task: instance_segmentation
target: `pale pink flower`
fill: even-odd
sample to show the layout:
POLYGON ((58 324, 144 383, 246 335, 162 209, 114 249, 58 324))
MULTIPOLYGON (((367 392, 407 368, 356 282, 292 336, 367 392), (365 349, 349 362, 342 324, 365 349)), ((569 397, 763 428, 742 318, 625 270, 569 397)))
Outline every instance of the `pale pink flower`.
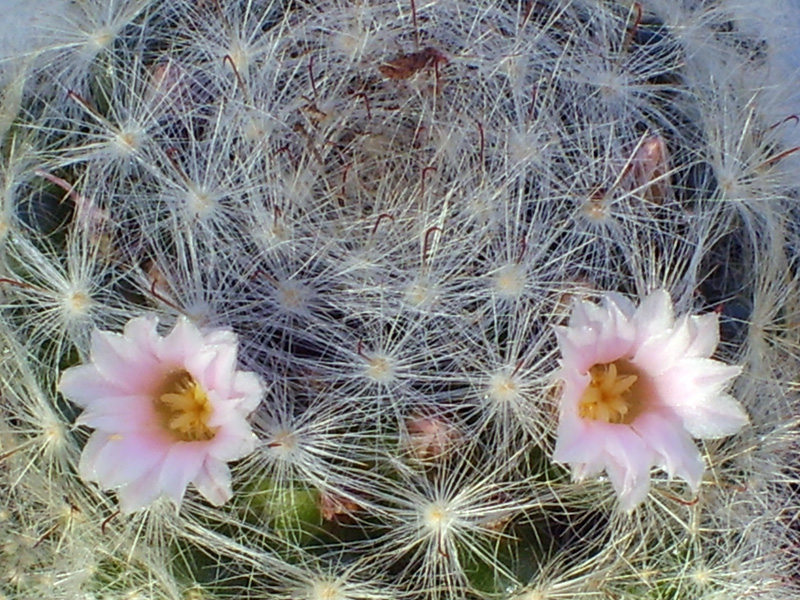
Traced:
POLYGON ((83 479, 96 482, 104 489, 117 489, 121 510, 126 513, 148 506, 161 496, 168 496, 179 506, 189 482, 213 505, 221 505, 231 497, 231 475, 227 463, 245 456, 253 450, 256 439, 247 420, 264 395, 262 386, 256 374, 236 370, 237 340, 232 331, 222 330, 204 334, 183 317, 164 338, 157 333, 155 317, 140 317, 127 322, 123 334, 95 330, 92 336, 90 363, 69 368, 62 375, 59 388, 62 394, 84 409, 76 423, 95 428, 83 451, 78 469, 83 479))
POLYGON ((607 294, 600 305, 587 301, 578 301, 574 306, 568 326, 556 328, 562 359, 558 376, 562 384, 559 420, 554 460, 571 465, 573 478, 580 480, 606 471, 625 511, 630 510, 644 500, 650 488, 650 470, 654 466, 664 469, 669 476, 682 478, 696 493, 704 472, 704 462, 692 438, 717 438, 734 434, 747 424, 748 418, 738 401, 724 391, 741 369, 710 358, 719 342, 717 313, 674 318, 671 299, 665 290, 657 290, 646 297, 638 308, 619 294, 607 294))

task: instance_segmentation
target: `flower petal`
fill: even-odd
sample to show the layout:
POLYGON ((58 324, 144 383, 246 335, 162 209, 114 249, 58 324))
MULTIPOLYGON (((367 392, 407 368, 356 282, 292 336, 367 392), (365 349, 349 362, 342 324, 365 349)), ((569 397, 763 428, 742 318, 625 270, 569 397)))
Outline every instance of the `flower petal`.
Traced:
POLYGON ((688 357, 695 357, 706 358, 711 356, 719 343, 719 315, 713 312, 704 315, 692 316, 689 320, 688 326, 690 333, 691 340, 685 354, 688 357))
POLYGON ((686 350, 692 340, 687 324, 686 319, 682 319, 673 329, 669 329, 659 332, 654 330, 650 336, 639 341, 633 360, 636 366, 646 372, 651 378, 661 375, 686 357, 686 350))
POLYGON ((161 464, 158 485, 164 494, 171 498, 176 505, 180 505, 182 499, 188 485, 197 475, 206 459, 206 450, 203 443, 193 442, 179 442, 172 445, 161 464))
POLYGON ((242 420, 238 426, 230 423, 223 429, 219 430, 217 434, 209 444, 208 454, 216 459, 227 462, 237 460, 251 453, 255 448, 257 438, 246 421, 242 420))
POLYGON ((704 439, 715 439, 735 434, 749 423, 749 418, 739 402, 730 395, 724 394, 688 403, 674 403, 670 406, 681 418, 684 428, 694 437, 704 439))
POLYGON ((96 474, 96 470, 95 465, 100 455, 111 440, 112 434, 96 431, 89 438, 82 452, 79 463, 79 471, 81 478, 87 481, 98 481, 96 474))
POLYGON ((158 368, 158 362, 150 348, 141 348, 135 343, 116 333, 100 331, 96 331, 92 333, 90 353, 92 364, 101 376, 115 385, 119 389, 123 389, 130 393, 143 393, 150 382, 147 377, 142 377, 142 374, 152 372, 158 368))
POLYGON ((143 474, 137 479, 119 488, 117 492, 119 499, 120 512, 124 514, 129 514, 147 507, 153 504, 162 494, 162 492, 158 484, 159 478, 159 470, 157 466, 153 466, 151 469, 143 474))
POLYGON ((230 470, 225 463, 209 457, 204 463, 199 472, 195 477, 193 482, 198 491, 202 495, 212 504, 216 506, 220 506, 226 503, 232 495, 231 480, 230 470))
POLYGON ((185 317, 181 317, 177 321, 173 329, 162 339, 158 349, 158 357, 164 364, 185 365, 187 358, 195 356, 200 351, 206 351, 204 339, 200 331, 185 317))
POLYGON ((264 395, 265 391, 260 379, 255 373, 239 371, 235 374, 232 393, 235 397, 243 398, 238 409, 243 416, 249 415, 260 403, 264 395))
POLYGON ((58 391, 72 402, 84 408, 98 402, 104 402, 109 398, 120 396, 127 396, 129 392, 119 386, 119 382, 109 380, 101 374, 93 364, 75 366, 67 369, 62 374, 58 386, 58 391))
POLYGON ((573 304, 571 313, 569 319, 569 329, 575 329, 589 327, 597 320, 597 312, 599 309, 595 303, 585 300, 579 300, 573 304))
POLYGON ((646 496, 649 489, 649 470, 652 463, 652 453, 644 441, 629 426, 580 420, 576 425, 568 430, 560 427, 553 460, 570 464, 572 468, 573 478, 579 480, 606 470, 625 510, 632 508, 646 496))
POLYGON ((670 407, 683 419, 684 425, 695 437, 707 437, 693 432, 703 430, 710 430, 726 431, 730 433, 716 433, 711 437, 718 437, 736 432, 748 422, 747 417, 739 403, 723 392, 729 381, 741 372, 741 367, 731 366, 712 359, 694 358, 681 361, 655 380, 662 403, 670 407))
POLYGON ((669 294, 662 289, 653 292, 645 298, 633 316, 633 323, 636 329, 636 342, 640 344, 673 328, 674 324, 673 306, 669 294))
POLYGON ((81 456, 79 471, 82 479, 98 482, 105 489, 113 489, 130 483, 140 478, 163 460, 167 453, 168 447, 164 440, 139 434, 110 434, 96 430, 90 438, 81 456))
POLYGON ((592 432, 590 425, 587 421, 574 417, 570 418, 565 416, 560 420, 556 444, 552 458, 556 462, 572 464, 588 462, 593 457, 597 455, 597 448, 592 443, 596 434, 592 432))
POLYGON ((232 394, 233 382, 233 377, 236 370, 236 345, 218 344, 212 347, 214 351, 208 356, 208 360, 201 366, 197 364, 197 371, 194 371, 207 389, 212 389, 224 396, 229 396, 232 394))
POLYGON ((679 419, 663 412, 661 413, 647 413, 640 416, 632 425, 633 429, 643 438, 659 458, 656 462, 656 466, 662 467, 672 477, 679 477, 687 482, 692 490, 696 492, 703 475, 705 468, 701 455, 690 436, 684 429, 679 419))
POLYGON ((587 372, 594 364, 603 363, 608 363, 631 354, 635 338, 635 331, 632 325, 613 303, 607 312, 596 306, 591 310, 599 311, 599 321, 590 321, 586 326, 576 327, 556 328, 556 332, 563 359, 561 364, 568 365, 581 373, 587 372))
POLYGON ((150 315, 132 319, 124 326, 124 337, 132 342, 133 345, 143 351, 147 349, 153 354, 159 342, 159 337, 157 331, 157 326, 158 320, 156 316, 150 315))
POLYGON ((604 297, 604 302, 607 304, 612 303, 627 319, 631 319, 635 314, 636 308, 632 302, 628 298, 621 294, 614 292, 608 292, 604 297))
POLYGON ((150 429, 153 424, 154 417, 149 398, 141 396, 122 396, 94 402, 85 409, 76 420, 76 425, 84 425, 100 430, 123 434, 150 429))
POLYGON ((650 489, 649 466, 644 460, 633 458, 633 460, 621 462, 610 461, 606 469, 612 484, 619 499, 620 509, 624 511, 630 511, 646 499, 650 489))

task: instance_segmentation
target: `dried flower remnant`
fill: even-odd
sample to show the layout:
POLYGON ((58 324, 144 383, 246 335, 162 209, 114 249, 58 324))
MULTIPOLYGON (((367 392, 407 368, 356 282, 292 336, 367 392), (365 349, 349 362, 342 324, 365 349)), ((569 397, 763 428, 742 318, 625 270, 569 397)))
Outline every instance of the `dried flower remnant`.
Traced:
POLYGON ((417 73, 432 66, 438 70, 438 65, 448 62, 446 57, 440 52, 432 47, 427 47, 420 51, 406 54, 401 54, 389 61, 378 66, 378 70, 387 78, 397 80, 408 79, 417 73))
POLYGON ((262 384, 254 373, 236 370, 237 338, 231 331, 221 330, 203 334, 185 318, 181 318, 170 333, 163 337, 157 333, 155 317, 139 317, 127 322, 123 334, 101 331, 92 333, 90 363, 69 368, 62 375, 59 385, 62 394, 84 409, 76 423, 95 428, 83 451, 78 471, 84 480, 97 482, 103 489, 117 489, 122 511, 127 513, 146 507, 162 496, 167 496, 179 506, 189 482, 213 505, 223 505, 231 496, 231 476, 227 463, 243 457, 253 450, 256 439, 246 418, 256 408, 263 394, 262 384))
POLYGON ((429 461, 443 458, 461 439, 462 435, 458 428, 442 416, 436 415, 427 416, 422 414, 411 417, 406 424, 408 435, 407 445, 413 457, 422 461, 429 461))
POLYGON ((719 341, 717 313, 674 318, 672 300, 665 290, 657 290, 645 298, 638 308, 618 294, 606 294, 601 306, 585 300, 575 303, 568 326, 556 328, 562 360, 558 376, 562 384, 557 440, 553 460, 571 465, 573 477, 578 480, 606 471, 625 511, 644 501, 650 486, 650 470, 654 465, 682 479, 696 492, 704 472, 703 458, 691 438, 717 438, 734 434, 747 424, 748 418, 738 401, 724 391, 729 382, 741 372, 740 367, 727 365, 711 357, 719 341))
POLYGON ((669 163, 669 155, 664 138, 659 135, 651 135, 644 137, 632 156, 628 167, 626 187, 632 191, 637 190, 646 200, 661 205, 671 191, 669 179, 670 168, 669 163))
POLYGON ((328 491, 324 491, 320 493, 318 502, 322 518, 326 521, 336 521, 343 522, 354 521, 355 513, 359 511, 362 507, 354 500, 336 492, 328 491))

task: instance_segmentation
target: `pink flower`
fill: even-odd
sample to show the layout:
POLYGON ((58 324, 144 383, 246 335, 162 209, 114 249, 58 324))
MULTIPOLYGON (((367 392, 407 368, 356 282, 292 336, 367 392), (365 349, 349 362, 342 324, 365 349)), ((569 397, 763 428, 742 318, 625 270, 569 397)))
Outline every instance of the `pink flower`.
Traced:
POLYGON ((568 326, 556 328, 562 357, 558 376, 563 383, 556 445, 553 460, 571 465, 573 478, 580 480, 606 471, 624 509, 628 511, 644 500, 650 488, 650 470, 654 466, 664 469, 670 477, 681 477, 696 493, 705 468, 702 457, 691 438, 717 438, 734 434, 749 422, 739 402, 725 392, 729 382, 741 372, 740 367, 727 365, 711 357, 719 341, 717 313, 674 318, 672 301, 665 290, 657 290, 646 297, 638 308, 618 294, 608 294, 600 305, 581 300, 574 306, 568 326))
POLYGON ((219 331, 203 334, 185 318, 181 318, 166 337, 158 336, 155 317, 140 317, 127 322, 123 334, 95 330, 91 338, 91 363, 66 369, 58 386, 62 394, 84 409, 76 423, 95 428, 83 451, 78 469, 83 479, 97 482, 103 489, 117 489, 122 511, 127 513, 148 506, 161 496, 168 496, 179 506, 189 482, 213 505, 223 505, 231 496, 231 477, 227 462, 241 458, 253 450, 256 439, 246 418, 258 405, 263 394, 263 387, 255 373, 236 371, 237 339, 231 331, 219 331))

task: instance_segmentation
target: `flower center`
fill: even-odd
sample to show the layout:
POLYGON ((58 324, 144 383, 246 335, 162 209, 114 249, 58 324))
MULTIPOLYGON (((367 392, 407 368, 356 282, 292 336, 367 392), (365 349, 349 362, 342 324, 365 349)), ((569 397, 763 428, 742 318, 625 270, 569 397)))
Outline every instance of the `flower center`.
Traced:
MULTIPOLYGON (((581 418, 618 424, 630 424, 641 411, 641 396, 633 389, 639 377, 630 373, 618 373, 618 364, 613 362, 608 364, 597 364, 590 368, 591 381, 580 401, 579 408, 579 414, 581 418)), ((626 361, 622 361, 623 371, 630 371, 629 366, 626 361)))
POLYGON ((211 404, 205 391, 195 379, 185 370, 178 370, 167 375, 160 389, 155 396, 154 407, 165 429, 179 441, 208 441, 214 437, 216 430, 208 427, 208 421, 213 411, 211 404))

